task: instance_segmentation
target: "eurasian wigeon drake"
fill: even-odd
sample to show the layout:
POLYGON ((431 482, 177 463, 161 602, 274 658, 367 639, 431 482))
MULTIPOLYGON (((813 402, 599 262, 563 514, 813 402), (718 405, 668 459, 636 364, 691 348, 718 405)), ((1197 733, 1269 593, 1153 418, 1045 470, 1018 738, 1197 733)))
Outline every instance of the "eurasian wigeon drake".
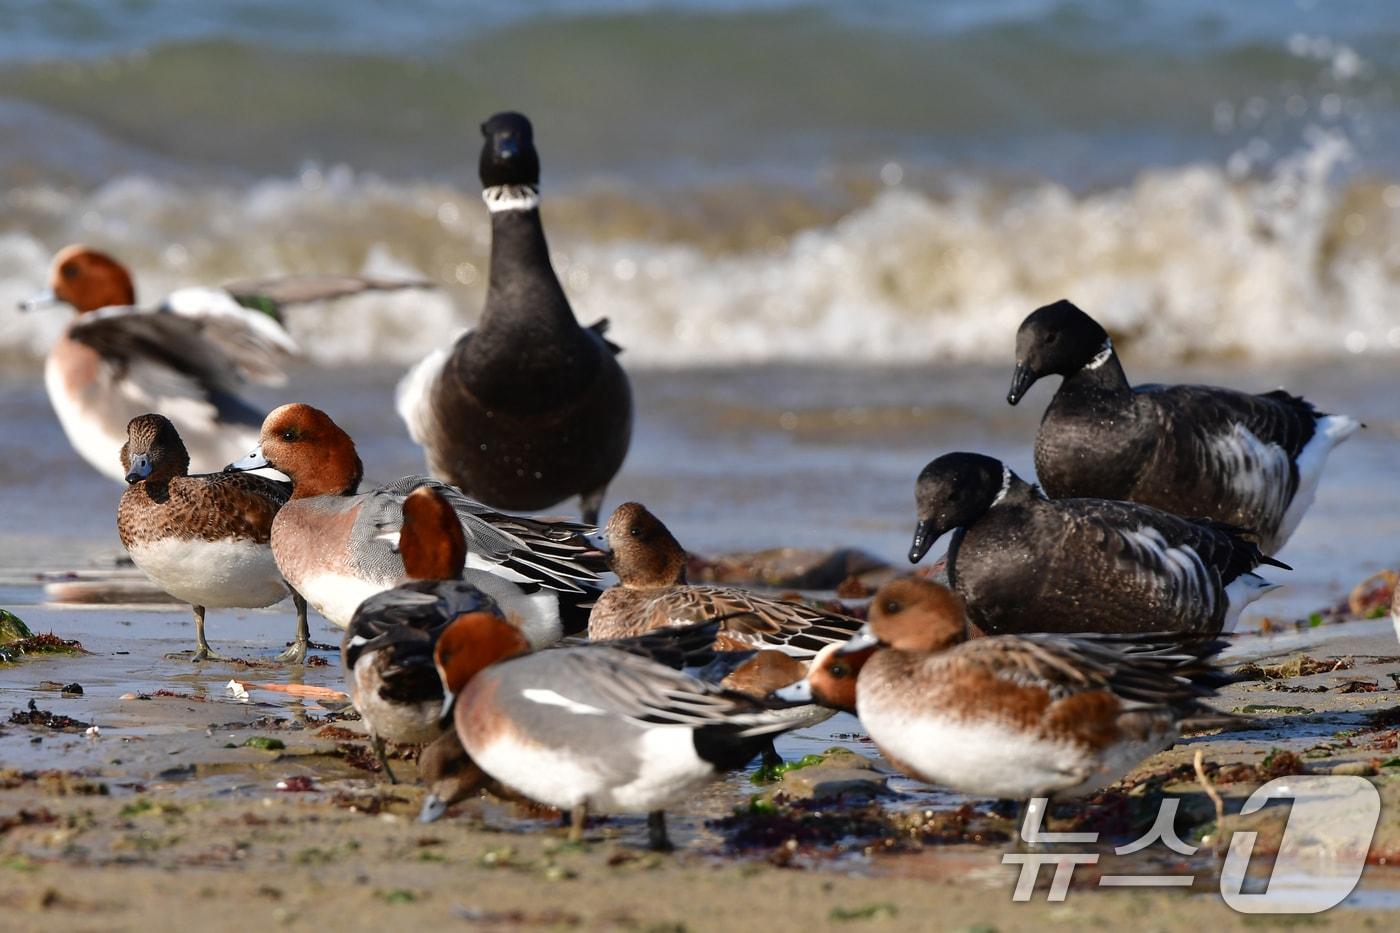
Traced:
POLYGON ((1229 523, 1256 532, 1264 554, 1276 554, 1291 536, 1312 502, 1329 453, 1361 426, 1352 418, 1318 412, 1310 402, 1281 390, 1256 395, 1223 388, 1195 385, 1130 385, 1107 332, 1087 314, 1066 300, 1034 310, 1021 324, 1016 340, 1016 363, 1008 401, 1014 405, 1038 379, 1055 373, 1064 377, 1042 420, 1035 446, 1035 466, 1040 483, 1052 498, 1087 497, 1140 502, 1169 512, 1229 523))
POLYGON ((287 486, 258 475, 224 473, 188 475, 189 456, 173 423, 159 414, 145 414, 130 420, 119 458, 128 487, 121 498, 117 514, 118 536, 136 566, 167 593, 192 605, 196 629, 195 661, 224 660, 210 650, 204 631, 206 608, 258 608, 273 605, 292 595, 297 615, 296 640, 279 659, 303 664, 309 644, 305 601, 286 583, 278 568, 269 543, 275 516, 290 496, 287 486))
POLYGON ((1017 800, 1081 796, 1116 781, 1147 757, 1174 744, 1185 721, 1207 726, 1231 720, 1200 702, 1229 679, 1209 661, 1226 643, 1198 636, 1006 635, 963 640, 965 624, 958 599, 943 587, 922 579, 888 583, 873 597, 869 627, 847 645, 828 648, 814 661, 807 680, 776 692, 775 699, 793 702, 816 702, 855 713, 884 757, 906 775, 971 795, 1017 800))
POLYGON ((126 268, 110 256, 78 244, 62 249, 53 261, 49 290, 20 305, 25 310, 55 303, 68 304, 78 313, 54 346, 46 362, 45 381, 50 401, 73 448, 102 474, 121 481, 118 453, 126 440, 126 425, 132 418, 153 410, 167 414, 184 437, 195 472, 214 472, 255 443, 263 413, 238 395, 247 383, 281 384, 283 363, 298 347, 273 316, 242 306, 232 294, 219 289, 180 289, 155 308, 137 308, 134 284, 126 268))
POLYGON ((478 327, 459 338, 452 347, 431 353, 408 373, 398 386, 396 406, 413 439, 425 449, 429 472, 493 507, 535 512, 577 495, 584 522, 595 525, 606 489, 623 462, 630 442, 633 409, 628 378, 615 359, 620 349, 603 337, 607 321, 580 327, 551 265, 539 209, 539 163, 530 122, 520 113, 498 113, 480 127, 485 138, 478 168, 493 226, 489 286, 478 327))
MULTIPOLYGON (((807 711, 772 710, 748 697, 677 670, 653 658, 607 643, 555 648, 528 654, 529 645, 517 629, 496 616, 479 613, 462 617, 444 632, 436 649, 439 670, 448 693, 455 697, 454 723, 463 748, 477 766, 504 785, 540 803, 572 811, 571 839, 580 839, 587 812, 648 813, 649 841, 654 848, 668 848, 663 810, 724 771, 746 765, 777 734, 806 722, 807 711)), ((648 636, 684 638, 686 629, 648 636)))
POLYGON ((710 585, 691 585, 686 582, 687 554, 665 525, 640 504, 629 501, 615 510, 604 529, 611 555, 609 563, 620 583, 606 590, 594 605, 589 618, 589 639, 600 640, 634 636, 656 629, 723 618, 719 648, 726 650, 773 648, 800 658, 811 658, 826 644, 844 642, 863 625, 860 620, 790 601, 765 597, 738 588, 710 585))
POLYGON ((341 654, 353 704, 368 729, 374 749, 390 783, 398 783, 386 759, 384 742, 423 746, 437 739, 445 730, 440 718, 445 695, 432 656, 439 635, 454 619, 467 612, 498 612, 492 599, 462 579, 468 549, 461 523, 451 505, 435 487, 423 486, 413 490, 403 501, 399 549, 408 582, 369 597, 356 610, 342 638, 341 654))
POLYGON ((1262 563, 1287 566, 1267 557, 1238 529, 1215 522, 1187 520, 1141 504, 1097 499, 1049 499, 996 459, 972 453, 951 453, 933 460, 920 474, 916 487, 917 526, 909 557, 916 564, 940 536, 956 529, 947 554, 948 579, 967 605, 972 623, 988 634, 1031 632, 1194 632, 1211 634, 1233 630, 1242 608, 1275 586, 1250 571, 1262 563))
POLYGON ((597 592, 597 572, 604 564, 583 535, 585 526, 504 515, 483 506, 450 487, 424 477, 407 477, 364 493, 358 492, 363 470, 352 439, 325 412, 298 402, 271 411, 263 425, 259 447, 227 469, 244 470, 272 467, 290 477, 293 494, 272 525, 272 551, 285 577, 328 621, 345 628, 361 602, 405 581, 404 561, 397 548, 405 498, 413 489, 429 485, 447 499, 460 520, 467 544, 467 569, 461 578, 487 594, 536 646, 555 642, 569 628, 582 630, 586 611, 579 604, 590 602, 597 592))

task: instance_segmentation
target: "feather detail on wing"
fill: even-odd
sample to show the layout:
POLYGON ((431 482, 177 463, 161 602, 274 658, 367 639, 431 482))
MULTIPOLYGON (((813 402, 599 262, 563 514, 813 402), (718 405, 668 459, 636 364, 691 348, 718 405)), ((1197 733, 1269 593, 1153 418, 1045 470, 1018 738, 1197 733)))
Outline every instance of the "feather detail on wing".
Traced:
POLYGON ((810 658, 827 645, 847 642, 864 624, 861 620, 815 608, 799 603, 768 598, 741 590, 723 587, 697 585, 676 587, 657 597, 648 608, 648 614, 655 623, 678 626, 719 618, 725 619, 722 631, 729 641, 745 647, 776 649, 800 658, 810 658))

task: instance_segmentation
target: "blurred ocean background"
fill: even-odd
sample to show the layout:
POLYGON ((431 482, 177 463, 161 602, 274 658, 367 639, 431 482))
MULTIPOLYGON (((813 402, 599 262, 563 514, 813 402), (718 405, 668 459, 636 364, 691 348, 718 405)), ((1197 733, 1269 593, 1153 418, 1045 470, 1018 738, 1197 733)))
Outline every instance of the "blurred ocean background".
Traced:
POLYGON ((290 322, 317 361, 408 361, 440 342, 443 327, 469 324, 483 296, 489 233, 475 178, 479 122, 497 109, 518 108, 534 118, 543 159, 546 218, 558 267, 581 317, 610 316, 632 362, 687 366, 774 360, 1005 362, 1012 328, 1034 306, 1069 295, 1115 330, 1123 347, 1158 359, 1339 357, 1400 352, 1400 5, 1384 0, 981 0, 844 2, 769 0, 485 0, 308 0, 5 0, 0 18, 0 354, 37 358, 62 320, 16 315, 13 302, 36 288, 54 247, 78 239, 119 251, 151 300, 178 284, 305 270, 424 275, 449 287, 447 299, 368 303, 353 314, 309 312, 290 322))
MULTIPOLYGON (((1262 391, 1283 384, 1368 421, 1371 430, 1338 451, 1317 508, 1283 557, 1297 565, 1289 611, 1305 611, 1400 555, 1400 421, 1400 11, 1387 0, 946 0, 814 0, 490 0, 470 4, 433 0, 3 0, 0 14, 0 414, 21 457, 0 458, 1 529, 0 566, 28 568, 115 551, 115 493, 68 449, 43 396, 38 365, 67 314, 19 314, 14 303, 43 286, 52 252, 72 240, 111 250, 133 268, 144 301, 182 285, 294 272, 355 272, 430 278, 444 289, 292 310, 287 323, 317 368, 298 370, 288 393, 325 404, 367 444, 370 476, 384 479, 422 464, 388 403, 402 367, 472 323, 484 297, 490 229, 475 177, 480 121, 501 108, 532 117, 542 158, 545 219, 557 268, 582 320, 608 316, 638 382, 639 422, 633 454, 608 503, 645 498, 695 550, 775 544, 857 544, 898 560, 912 526, 912 479, 923 462, 951 448, 1001 453, 1029 477, 1031 439, 1054 379, 1013 410, 1004 403, 1016 324, 1035 306, 1069 296, 1110 328, 1137 381, 1198 379, 1262 391)), ((268 406, 291 397, 275 391, 253 396, 268 406)))

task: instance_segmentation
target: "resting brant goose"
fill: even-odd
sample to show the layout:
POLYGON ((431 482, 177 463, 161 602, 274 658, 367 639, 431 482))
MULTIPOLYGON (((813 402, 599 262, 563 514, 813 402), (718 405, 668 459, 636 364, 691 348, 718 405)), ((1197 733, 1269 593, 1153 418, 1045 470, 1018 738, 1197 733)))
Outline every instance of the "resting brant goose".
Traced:
POLYGON ((1166 632, 1215 634, 1233 629, 1241 608, 1275 586, 1250 572, 1261 563, 1287 567, 1267 556, 1238 528, 1205 520, 1186 520, 1142 504, 1086 498, 1050 500, 996 459, 973 453, 949 453, 929 463, 916 483, 917 526, 908 558, 916 564, 941 535, 957 529, 948 549, 947 568, 952 588, 965 600, 970 621, 984 633, 1073 632, 1123 633, 1166 632))
POLYGON ((1198 516, 1239 526, 1256 534, 1263 553, 1275 554, 1284 546, 1312 502, 1329 452, 1361 426, 1354 418, 1317 412, 1310 402, 1281 390, 1255 395, 1223 388, 1192 385, 1129 385, 1107 331, 1070 301, 1063 300, 1036 310, 1023 321, 1017 335, 1015 369, 1007 401, 1015 405, 1038 379, 1055 373, 1065 377, 1042 420, 1035 445, 1036 476, 1052 498, 1089 497, 1135 501, 1185 516, 1198 516))
POLYGON ((529 120, 519 113, 497 113, 481 127, 485 140, 478 167, 491 217, 492 241, 488 292, 479 325, 448 348, 429 354, 406 375, 398 387, 396 405, 414 440, 425 448, 429 472, 494 508, 539 511, 577 494, 584 521, 595 525, 606 488, 620 467, 630 444, 632 405, 629 381, 615 358, 620 348, 605 339, 606 319, 586 328, 579 325, 551 265, 539 210, 539 164, 529 120))

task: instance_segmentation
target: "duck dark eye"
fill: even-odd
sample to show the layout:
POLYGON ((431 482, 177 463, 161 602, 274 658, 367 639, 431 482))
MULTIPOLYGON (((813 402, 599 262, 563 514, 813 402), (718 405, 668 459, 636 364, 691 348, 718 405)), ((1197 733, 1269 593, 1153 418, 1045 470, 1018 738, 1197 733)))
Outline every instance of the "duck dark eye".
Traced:
POLYGON ((634 526, 629 529, 629 533, 631 537, 638 538, 642 537, 642 530, 639 526, 634 526))
POLYGON ((843 662, 835 662, 829 668, 829 673, 836 678, 844 678, 850 675, 850 669, 848 665, 843 662))
POLYGON ((65 279, 73 279, 80 273, 76 263, 70 262, 62 265, 60 269, 61 276, 65 279))
POLYGON ((895 614, 901 611, 902 608, 900 604, 896 601, 891 600, 886 602, 883 608, 887 614, 895 614))
POLYGON ((290 442, 297 440, 298 436, 298 432, 294 429, 287 429, 281 432, 280 436, 283 441, 290 442))
POLYGON ((1053 344, 1057 342, 1059 336, 1058 332, 1051 332, 1046 336, 1045 340, 1047 344, 1053 344))

